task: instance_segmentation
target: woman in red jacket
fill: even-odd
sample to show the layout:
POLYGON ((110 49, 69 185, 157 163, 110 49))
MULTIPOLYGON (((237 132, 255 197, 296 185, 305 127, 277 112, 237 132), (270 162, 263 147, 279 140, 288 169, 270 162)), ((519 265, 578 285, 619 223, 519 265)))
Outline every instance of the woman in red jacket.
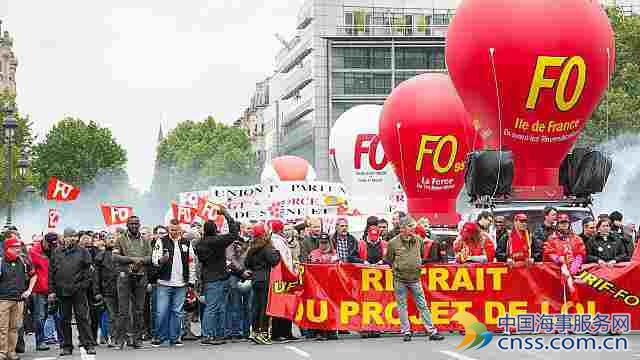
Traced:
POLYGON ((456 255, 456 261, 459 263, 475 262, 480 263, 491 263, 494 261, 495 253, 495 248, 488 234, 480 230, 477 224, 469 222, 464 224, 459 236, 454 243, 454 251, 456 255))
POLYGON ((36 283, 34 287, 31 299, 33 307, 33 319, 36 326, 36 351, 46 351, 50 349, 46 344, 44 329, 48 313, 47 310, 48 286, 48 276, 49 260, 45 255, 42 246, 41 241, 36 241, 29 251, 28 255, 37 276, 36 283))
POLYGON ((573 279, 573 275, 577 274, 583 262, 586 258, 586 250, 582 239, 573 232, 571 228, 569 216, 561 213, 558 217, 558 232, 552 234, 544 244, 544 258, 549 260, 560 266, 561 275, 563 280, 566 284, 571 300, 575 302, 578 300, 577 290, 574 285, 573 279))

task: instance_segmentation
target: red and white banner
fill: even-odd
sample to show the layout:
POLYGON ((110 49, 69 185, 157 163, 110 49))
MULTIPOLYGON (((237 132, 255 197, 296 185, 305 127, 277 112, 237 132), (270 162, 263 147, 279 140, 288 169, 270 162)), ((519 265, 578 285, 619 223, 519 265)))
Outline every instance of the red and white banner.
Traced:
POLYGON ((58 210, 56 209, 49 209, 48 212, 48 229, 56 229, 60 221, 60 214, 58 210))
POLYGON ((128 206, 116 206, 112 205, 102 204, 101 209, 105 223, 108 226, 126 224, 129 217, 133 216, 133 208, 128 206))
POLYGON ((198 209, 188 206, 178 205, 174 200, 171 204, 173 216, 173 219, 177 219, 180 224, 192 224, 196 218, 198 211, 198 209))
MULTIPOLYGON (((421 281, 434 323, 440 330, 462 330, 460 325, 450 319, 458 311, 471 313, 491 330, 497 329, 497 319, 507 313, 511 316, 528 313, 552 314, 571 313, 630 314, 632 330, 640 330, 640 262, 618 263, 614 267, 587 265, 574 277, 579 299, 576 303, 564 301, 560 269, 552 264, 536 264, 530 267, 509 267, 504 264, 481 264, 462 265, 434 264, 423 268, 421 281)), ((294 275, 281 263, 271 271, 268 315, 291 319, 303 328, 331 330, 376 331, 399 331, 399 322, 394 293, 393 271, 387 266, 374 267, 352 264, 308 264, 300 266, 298 275, 294 275)), ((412 327, 416 330, 420 329, 420 318, 410 297, 409 311, 412 327)))
POLYGON ((60 180, 55 177, 51 177, 48 183, 47 192, 47 200, 66 201, 73 201, 77 199, 80 192, 80 188, 64 182, 60 180))

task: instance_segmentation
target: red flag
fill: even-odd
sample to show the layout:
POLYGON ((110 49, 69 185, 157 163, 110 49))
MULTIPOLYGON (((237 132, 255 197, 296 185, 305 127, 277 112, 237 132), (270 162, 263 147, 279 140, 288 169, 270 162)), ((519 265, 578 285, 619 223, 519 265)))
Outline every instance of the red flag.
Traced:
POLYGON ((133 215, 133 208, 128 206, 114 206, 110 205, 102 204, 101 209, 105 223, 107 226, 123 224, 126 224, 128 218, 133 215))
POLYGON ((55 177, 51 177, 48 183, 47 192, 47 200, 66 201, 71 201, 76 200, 80 192, 80 188, 74 186, 66 183, 60 180, 55 177))
POLYGON ((171 206, 172 206, 173 218, 178 220, 179 224, 192 224, 195 219, 197 215, 198 210, 194 208, 186 206, 179 205, 174 201, 172 201, 171 206))
POLYGON ((207 200, 206 198, 200 197, 198 201, 197 215, 205 221, 212 220, 216 223, 217 228, 220 233, 228 233, 228 225, 225 218, 221 215, 216 212, 221 206, 212 202, 207 200))
POLYGON ((48 228, 51 229, 55 229, 59 223, 60 219, 60 213, 55 209, 49 209, 48 214, 48 228))

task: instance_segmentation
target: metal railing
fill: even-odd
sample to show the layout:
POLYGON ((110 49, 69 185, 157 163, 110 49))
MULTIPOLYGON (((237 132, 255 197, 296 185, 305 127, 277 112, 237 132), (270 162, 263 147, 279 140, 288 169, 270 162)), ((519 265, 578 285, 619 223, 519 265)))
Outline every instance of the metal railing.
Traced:
POLYGON ((342 18, 337 27, 337 36, 375 36, 430 37, 444 37, 451 19, 455 13, 455 9, 432 9, 367 7, 344 6, 342 18))
POLYGON ((312 99, 310 98, 298 104, 289 111, 285 117, 284 121, 282 126, 287 126, 313 110, 312 105, 312 99))

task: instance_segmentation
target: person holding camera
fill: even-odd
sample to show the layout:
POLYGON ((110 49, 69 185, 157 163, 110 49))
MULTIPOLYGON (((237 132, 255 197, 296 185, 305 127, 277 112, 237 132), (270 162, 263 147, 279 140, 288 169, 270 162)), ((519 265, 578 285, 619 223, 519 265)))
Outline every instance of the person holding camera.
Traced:
POLYGON ((207 331, 203 334, 202 345, 219 345, 224 344, 226 315, 225 308, 230 276, 226 269, 227 265, 226 250, 234 241, 239 240, 240 225, 234 220, 226 210, 221 209, 217 212, 225 217, 229 230, 229 234, 220 234, 214 221, 210 220, 205 222, 203 239, 197 245, 196 252, 199 260, 202 264, 202 277, 206 306, 204 311, 203 328, 207 331))

